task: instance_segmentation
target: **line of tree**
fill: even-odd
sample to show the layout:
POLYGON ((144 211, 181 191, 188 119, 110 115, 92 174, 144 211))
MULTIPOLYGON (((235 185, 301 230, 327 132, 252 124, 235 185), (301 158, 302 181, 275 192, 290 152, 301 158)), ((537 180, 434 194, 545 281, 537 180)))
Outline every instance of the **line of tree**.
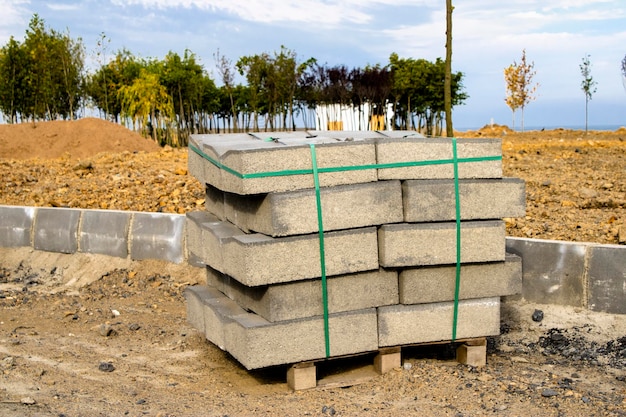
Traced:
MULTIPOLYGON (((103 33, 97 43, 96 58, 99 66, 89 74, 85 69, 85 48, 81 39, 71 39, 69 32, 62 33, 46 28, 44 20, 35 14, 30 21, 23 43, 11 38, 0 51, 0 110, 8 123, 46 120, 75 119, 87 108, 95 109, 102 117, 134 129, 162 144, 185 147, 189 134, 199 133, 270 130, 296 130, 298 118, 307 129, 315 126, 316 109, 320 106, 340 104, 357 109, 358 117, 364 117, 367 106, 375 116, 383 116, 389 107, 393 108, 395 128, 424 130, 428 134, 441 134, 445 114, 444 97, 445 61, 439 58, 434 63, 424 59, 401 58, 395 53, 391 54, 388 64, 349 69, 346 65, 331 66, 320 64, 313 58, 300 61, 295 52, 283 46, 277 52, 240 57, 235 63, 218 52, 214 56, 222 87, 218 87, 192 51, 186 50, 182 56, 170 51, 163 60, 138 58, 125 48, 110 55, 107 49, 109 41, 103 33), (246 80, 246 84, 235 84, 236 73, 246 80)), ((463 90, 463 73, 452 73, 452 105, 461 105, 469 97, 463 90)))

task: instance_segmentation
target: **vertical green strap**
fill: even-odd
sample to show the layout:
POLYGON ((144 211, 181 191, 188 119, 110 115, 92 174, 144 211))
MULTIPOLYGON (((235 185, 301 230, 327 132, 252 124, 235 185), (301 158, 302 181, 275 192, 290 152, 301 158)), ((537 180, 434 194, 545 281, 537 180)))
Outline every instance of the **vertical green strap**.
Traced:
POLYGON ((453 163, 454 173, 455 200, 456 220, 456 271, 455 284, 454 307, 453 320, 452 337, 452 341, 456 340, 458 318, 458 314, 461 271, 461 217, 460 206, 459 183, 457 147, 457 143, 455 138, 452 138, 453 163))
POLYGON ((320 260, 321 268, 322 295, 324 315, 324 327, 325 343, 326 357, 330 357, 329 319, 328 314, 328 301, 327 284, 325 262, 324 235, 322 215, 321 197, 320 192, 319 177, 316 157, 315 144, 310 144, 316 197, 319 235, 320 260))

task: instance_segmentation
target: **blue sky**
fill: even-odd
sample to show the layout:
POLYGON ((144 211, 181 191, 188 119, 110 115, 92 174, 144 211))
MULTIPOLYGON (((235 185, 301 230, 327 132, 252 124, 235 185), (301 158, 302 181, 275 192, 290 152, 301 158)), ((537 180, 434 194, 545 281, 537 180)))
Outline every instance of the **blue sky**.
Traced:
MULTIPOLYGON (((445 1, 425 0, 122 0, 52 1, 0 0, 0 45, 5 45, 11 35, 21 41, 34 12, 43 18, 47 26, 58 31, 68 30, 73 38, 82 38, 89 56, 95 57, 96 44, 102 32, 110 42, 108 46, 111 55, 122 48, 128 48, 135 56, 161 58, 170 51, 182 54, 188 48, 218 81, 213 57, 216 51, 236 62, 241 56, 278 51, 282 45, 296 52, 301 61, 313 56, 321 63, 362 67, 369 64, 386 64, 392 51, 404 58, 423 58, 431 60, 445 56, 445 1)), ((527 60, 534 63, 538 83, 537 98, 526 107, 524 118, 526 127, 585 126, 585 97, 581 88, 582 76, 579 67, 585 54, 590 54, 591 73, 598 86, 589 105, 589 125, 626 125, 626 92, 620 69, 622 59, 626 56, 626 2, 622 0, 455 0, 453 19, 453 71, 463 71, 465 90, 470 96, 465 105, 455 107, 453 117, 455 128, 479 127, 491 122, 512 126, 512 113, 504 102, 505 92, 503 69, 521 58, 522 50, 526 50, 527 60)), ((519 128, 522 115, 518 112, 515 121, 519 128)))

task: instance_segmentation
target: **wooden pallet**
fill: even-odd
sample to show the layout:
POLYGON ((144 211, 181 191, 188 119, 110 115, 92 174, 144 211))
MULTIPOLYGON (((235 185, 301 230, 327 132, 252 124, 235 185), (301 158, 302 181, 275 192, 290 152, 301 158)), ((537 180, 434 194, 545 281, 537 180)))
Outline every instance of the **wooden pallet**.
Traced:
MULTIPOLYGON (((328 388, 348 386, 362 383, 402 366, 402 348, 420 346, 425 346, 447 344, 451 342, 438 342, 385 348, 381 349, 375 354, 372 365, 358 367, 343 373, 339 376, 335 375, 318 380, 316 364, 338 358, 333 358, 316 361, 308 361, 295 364, 287 369, 287 385, 294 391, 316 388, 328 388)), ((487 341, 485 337, 469 339, 457 340, 456 357, 457 362, 476 367, 486 366, 487 341)))

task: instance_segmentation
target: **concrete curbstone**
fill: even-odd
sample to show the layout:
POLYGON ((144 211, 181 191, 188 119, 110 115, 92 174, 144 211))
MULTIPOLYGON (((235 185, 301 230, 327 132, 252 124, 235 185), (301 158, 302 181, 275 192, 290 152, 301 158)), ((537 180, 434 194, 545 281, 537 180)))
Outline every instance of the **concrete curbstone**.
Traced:
MULTIPOLYGON (((244 231, 251 231, 276 237, 317 233, 319 229, 316 195, 315 189, 251 196, 242 196, 231 193, 225 193, 225 218, 244 231)), ((388 223, 398 223, 403 221, 401 185, 399 181, 381 181, 368 183, 345 185, 321 188, 320 194, 323 230, 329 231, 381 225, 388 223)))
MULTIPOLYGON (((379 347, 385 347, 452 340, 454 302, 449 302, 409 305, 397 305, 378 308, 379 347)), ((500 334, 500 299, 496 297, 459 301, 456 339, 491 336, 500 334)))
MULTIPOLYGON (((223 272, 245 285, 250 286, 273 284, 321 277, 320 244, 319 235, 314 234, 275 238, 259 234, 239 235, 225 241, 223 251, 225 267, 223 272)), ((376 227, 370 227, 341 231, 327 232, 324 237, 325 268, 327 276, 338 275, 379 269, 376 227)))
POLYGON ((130 255, 133 260, 152 259, 160 259, 179 264, 185 259, 184 248, 185 215, 176 215, 156 213, 134 213, 131 224, 130 243, 130 255))
MULTIPOLYGON (((476 179, 459 180, 460 211, 462 220, 502 219, 508 217, 523 217, 525 213, 525 181, 515 178, 505 178, 501 179, 476 179)), ((409 223, 443 221, 456 220, 456 204, 454 180, 408 180, 402 182, 404 221, 409 223)))
POLYGON ((590 310, 616 314, 626 314, 626 247, 615 245, 604 245, 600 246, 588 246, 588 253, 587 276, 589 289, 588 302, 588 306, 590 310))
POLYGON ((34 249, 44 251, 65 253, 69 254, 77 252, 78 248, 78 239, 77 241, 79 222, 81 218, 82 211, 75 209, 51 208, 39 208, 35 219, 33 245, 34 249))
POLYGON ((7 247, 27 247, 33 245, 32 239, 33 227, 37 210, 35 207, 10 206, 0 207, 0 246, 7 247))
POLYGON ((82 214, 82 220, 79 232, 79 251, 86 253, 90 253, 101 254, 124 258, 128 257, 128 241, 130 220, 132 215, 130 212, 114 211, 92 210, 85 210, 82 214))
MULTIPOLYGON (((202 182, 212 185, 221 190, 242 195, 289 191, 315 187, 312 173, 300 174, 296 171, 312 169, 312 156, 309 144, 315 143, 317 166, 323 168, 372 165, 376 163, 376 151, 374 141, 369 139, 346 142, 323 136, 312 137, 305 133, 273 132, 265 134, 208 135, 192 135, 190 139, 190 155, 195 154, 189 160, 189 171, 202 182), (195 149, 201 151, 208 157, 228 169, 220 169, 205 158, 197 156, 195 149), (289 175, 264 175, 275 172, 294 172, 289 175), (244 176, 261 174, 259 177, 240 178, 231 171, 244 176)), ((324 172, 319 175, 320 185, 324 187, 377 181, 375 168, 334 172, 324 172)))
MULTIPOLYGON (((456 240, 456 222, 443 222, 441 223, 406 223, 386 225, 381 226, 378 230, 380 266, 385 267, 399 267, 452 264, 457 263, 456 240)), ((461 263, 467 263, 501 261, 505 261, 505 226, 503 221, 488 220, 490 221, 475 221, 461 222, 461 263)))
MULTIPOLYGON (((225 326, 226 350, 248 370, 290 363, 295 363, 325 358, 325 337, 323 317, 318 316, 301 319, 271 323, 256 315, 250 313, 234 317, 232 322, 225 326)), ((329 315, 329 335, 330 357, 375 351, 378 347, 376 308, 329 315)))
MULTIPOLYGON (((378 140, 377 145, 377 164, 395 164, 405 162, 451 160, 453 156, 451 140, 446 138, 433 138, 419 139, 408 138, 404 139, 394 139, 378 140)), ((417 166, 387 168, 378 170, 378 180, 398 179, 402 180, 419 179, 454 179, 454 168, 452 163, 417 166)), ((457 144, 457 155, 459 159, 468 158, 501 157, 502 152, 500 139, 458 139, 457 144)), ((468 163, 458 163, 458 178, 502 178, 502 160, 487 160, 468 163)))
MULTIPOLYGON (((230 277, 211 268, 207 268, 207 283, 218 289, 245 309, 253 312, 270 322, 275 322, 324 315, 321 279, 306 280, 266 286, 252 287, 245 286, 230 277)), ((363 272, 345 275, 327 277, 328 313, 335 313, 377 307, 387 305, 398 304, 398 275, 396 270, 380 270, 363 272)))
POLYGON ((589 245, 584 243, 564 242, 534 239, 506 238, 506 251, 522 257, 523 285, 522 297, 529 301, 545 304, 568 305, 586 308, 585 255, 589 245))
MULTIPOLYGON (((520 257, 507 253, 505 262, 497 262, 470 264, 465 264, 461 266, 460 274, 459 299, 467 299, 514 295, 522 292, 522 262, 520 257)), ((428 267, 402 269, 399 274, 399 300, 401 304, 417 304, 450 301, 455 300, 456 274, 456 266, 430 266, 428 267)))

